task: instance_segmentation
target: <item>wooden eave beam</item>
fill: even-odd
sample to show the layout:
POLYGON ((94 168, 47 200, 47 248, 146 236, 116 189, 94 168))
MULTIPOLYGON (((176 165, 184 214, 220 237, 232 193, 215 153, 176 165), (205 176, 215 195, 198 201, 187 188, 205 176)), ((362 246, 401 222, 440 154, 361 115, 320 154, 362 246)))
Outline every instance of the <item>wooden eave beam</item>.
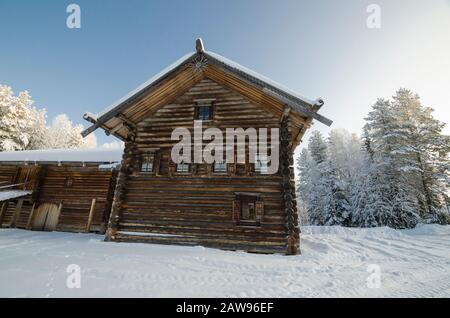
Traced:
POLYGON ((125 115, 121 114, 120 114, 115 117, 121 120, 133 128, 137 127, 136 126, 136 124, 127 117, 125 115))
POLYGON ((324 124, 328 126, 331 126, 333 122, 329 119, 315 112, 310 110, 306 107, 305 106, 288 99, 266 88, 263 88, 263 91, 267 94, 280 101, 291 107, 300 113, 312 118, 313 118, 324 124))
POLYGON ((304 126, 300 129, 298 134, 297 135, 294 140, 294 147, 298 146, 301 142, 304 135, 307 129, 311 127, 312 119, 311 117, 304 126))
POLYGON ((82 136, 85 137, 94 131, 98 128, 101 128, 105 130, 106 135, 112 135, 123 141, 127 138, 117 133, 121 128, 126 127, 127 129, 127 125, 132 127, 136 127, 136 124, 122 114, 119 114, 114 117, 122 121, 122 123, 112 128, 112 129, 108 127, 104 124, 100 124, 99 122, 93 123, 95 124, 91 126, 81 133, 82 136))
POLYGON ((291 111, 291 107, 285 106, 284 112, 283 113, 280 119, 280 123, 287 117, 288 117, 291 111))
POLYGON ((109 135, 116 133, 121 129, 125 127, 124 122, 122 122, 120 123, 110 130, 106 130, 105 132, 108 136, 109 135))

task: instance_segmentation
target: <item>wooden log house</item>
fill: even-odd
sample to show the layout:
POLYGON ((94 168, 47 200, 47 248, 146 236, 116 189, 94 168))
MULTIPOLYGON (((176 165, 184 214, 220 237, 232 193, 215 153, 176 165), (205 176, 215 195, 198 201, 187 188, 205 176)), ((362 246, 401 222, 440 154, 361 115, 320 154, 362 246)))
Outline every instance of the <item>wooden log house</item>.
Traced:
POLYGON ((97 232, 104 233, 109 219, 117 174, 116 166, 120 163, 121 150, 44 150, 40 151, 0 152, 0 227, 7 228, 19 228, 33 230, 79 232, 97 232))
POLYGON ((200 245, 225 249, 264 253, 281 253, 291 255, 299 253, 299 229, 296 205, 293 165, 293 152, 314 119, 330 126, 331 120, 317 114, 324 102, 319 99, 312 101, 303 97, 273 81, 219 55, 204 49, 202 41, 198 38, 195 52, 188 54, 98 115, 87 113, 83 117, 93 124, 81 134, 86 136, 99 128, 123 141, 125 147, 106 236, 106 240, 120 242, 145 242, 169 244, 200 245), (223 131, 227 128, 278 128, 280 132, 280 165, 277 173, 269 175, 262 173, 254 163, 229 163, 225 164, 185 163, 175 164, 171 157, 171 148, 178 142, 171 139, 171 133, 176 128, 188 128, 192 133, 195 120, 202 120, 204 129, 214 127, 223 131))

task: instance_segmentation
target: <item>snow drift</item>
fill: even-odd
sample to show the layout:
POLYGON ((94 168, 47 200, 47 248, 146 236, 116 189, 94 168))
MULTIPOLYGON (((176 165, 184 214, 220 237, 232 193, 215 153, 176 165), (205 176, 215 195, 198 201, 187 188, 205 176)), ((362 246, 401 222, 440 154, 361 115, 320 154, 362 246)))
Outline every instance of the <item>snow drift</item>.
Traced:
POLYGON ((411 230, 394 230, 389 228, 353 229, 338 227, 303 227, 301 246, 303 254, 298 256, 260 255, 203 248, 141 244, 109 243, 103 242, 103 236, 88 234, 50 233, 0 229, 0 297, 450 297, 450 226, 430 225, 421 225, 411 230), (69 275, 66 271, 70 264, 77 264, 81 270, 81 289, 69 289, 65 283, 69 275), (372 264, 377 264, 381 270, 381 284, 379 289, 367 288, 368 268, 372 264))

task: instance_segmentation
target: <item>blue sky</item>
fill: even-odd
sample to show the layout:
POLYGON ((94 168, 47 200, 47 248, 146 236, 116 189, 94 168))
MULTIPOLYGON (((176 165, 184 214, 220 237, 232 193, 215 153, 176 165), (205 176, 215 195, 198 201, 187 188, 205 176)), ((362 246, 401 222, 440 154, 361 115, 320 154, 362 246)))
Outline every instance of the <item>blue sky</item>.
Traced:
MULTIPOLYGON (((36 106, 47 108, 49 120, 60 113, 67 113, 73 122, 85 124, 82 118, 84 111, 98 112, 189 51, 193 51, 195 38, 202 37, 206 48, 234 60, 283 84, 310 98, 323 97, 326 103, 321 112, 335 121, 334 128, 342 127, 359 133, 365 116, 377 97, 389 97, 400 87, 410 88, 420 94, 425 104, 435 108, 437 117, 447 123, 450 117, 450 0, 392 0, 380 1, 350 0, 282 1, 268 0, 152 1, 136 0, 106 1, 100 0, 46 1, 0 0, 0 84, 10 85, 16 93, 26 89, 32 94, 36 106), (66 8, 71 2, 81 6, 82 29, 73 30, 66 28, 66 8), (366 28, 367 5, 375 3, 381 6, 381 29, 366 28)), ((99 144, 114 140, 98 130, 97 135, 99 144)), ((329 129, 318 123, 314 127, 326 133, 329 129)))

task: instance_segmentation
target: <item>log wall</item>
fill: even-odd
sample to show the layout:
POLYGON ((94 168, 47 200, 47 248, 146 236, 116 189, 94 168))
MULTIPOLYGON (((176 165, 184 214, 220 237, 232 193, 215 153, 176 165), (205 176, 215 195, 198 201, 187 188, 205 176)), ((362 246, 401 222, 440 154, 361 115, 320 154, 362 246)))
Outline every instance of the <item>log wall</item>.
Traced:
POLYGON ((4 166, 0 165, 0 186, 5 185, 12 184, 14 181, 15 176, 17 171, 17 167, 13 166, 9 165, 11 166, 6 165, 4 166))
MULTIPOLYGON (((28 175, 32 176, 29 183, 33 187, 27 186, 27 190, 32 190, 33 194, 26 198, 16 222, 15 227, 26 229, 33 203, 38 208, 40 204, 50 203, 58 205, 62 203, 62 207, 59 216, 56 231, 85 232, 87 229, 88 219, 92 204, 92 199, 96 199, 94 207, 90 231, 104 232, 109 218, 113 191, 116 179, 117 172, 109 170, 99 170, 98 166, 94 165, 83 166, 79 165, 47 165, 34 167, 28 175)), ((22 180, 23 171, 28 170, 28 167, 11 165, 1 165, 0 170, 0 180, 6 180, 10 185, 22 180)), ((10 227, 13 216, 18 200, 10 200, 6 212, 0 225, 4 227, 10 227)))
POLYGON ((109 171, 100 171, 97 166, 89 167, 61 166, 54 165, 47 167, 46 175, 40 189, 37 204, 46 203, 62 204, 62 208, 60 214, 57 229, 59 231, 65 231, 84 232, 87 225, 92 199, 96 199, 93 221, 91 231, 98 231, 102 228, 105 228, 105 214, 109 215, 107 200, 109 192, 110 184, 115 182, 115 172, 109 171))
MULTIPOLYGON (((213 173, 208 165, 191 165, 191 172, 185 175, 175 174, 174 165, 170 159, 170 152, 176 141, 171 141, 171 132, 178 127, 189 128, 193 137, 193 129, 196 99, 215 99, 213 104, 214 120, 203 123, 203 128, 213 127, 220 128, 224 133, 226 128, 281 128, 280 118, 225 87, 209 79, 203 79, 188 91, 137 124, 136 131, 127 143, 114 205, 113 219, 110 223, 110 230, 107 239, 118 241, 133 241, 208 246, 226 249, 273 253, 292 253, 292 246, 288 246, 288 237, 290 233, 286 221, 282 174, 262 175, 255 173, 252 165, 229 165, 227 174, 223 175, 213 173), (236 199, 236 193, 258 193, 264 205, 264 213, 259 226, 244 226, 237 224, 233 218, 233 204, 236 199), (139 156, 158 148, 157 157, 161 159, 153 173, 140 172, 139 156)), ((294 127, 287 122, 286 127, 294 127)), ((292 134, 298 135, 299 129, 292 134)))

